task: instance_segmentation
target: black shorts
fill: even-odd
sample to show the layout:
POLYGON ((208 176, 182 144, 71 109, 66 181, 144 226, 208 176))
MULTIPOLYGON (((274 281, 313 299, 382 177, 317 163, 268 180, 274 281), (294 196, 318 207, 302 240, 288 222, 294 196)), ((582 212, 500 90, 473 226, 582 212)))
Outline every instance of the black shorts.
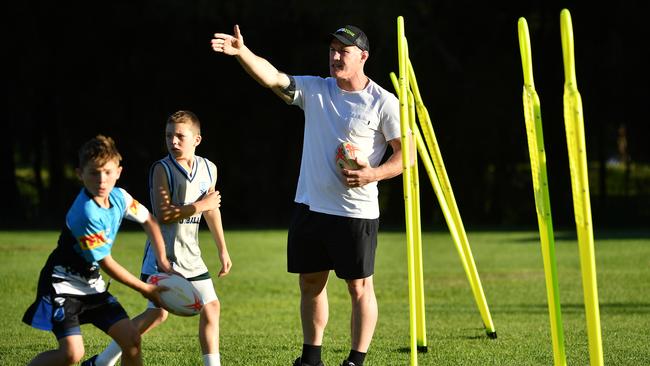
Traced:
POLYGON ((108 292, 103 293, 83 296, 51 295, 44 295, 40 297, 32 304, 23 317, 23 322, 38 329, 51 330, 58 339, 68 336, 81 334, 80 324, 90 323, 106 333, 116 322, 129 317, 119 301, 108 292))
POLYGON ((333 270, 340 279, 359 279, 368 277, 374 274, 375 253, 377 245, 378 219, 363 219, 346 217, 320 213, 311 211, 307 205, 297 204, 289 229, 287 251, 288 273, 310 273, 333 270))

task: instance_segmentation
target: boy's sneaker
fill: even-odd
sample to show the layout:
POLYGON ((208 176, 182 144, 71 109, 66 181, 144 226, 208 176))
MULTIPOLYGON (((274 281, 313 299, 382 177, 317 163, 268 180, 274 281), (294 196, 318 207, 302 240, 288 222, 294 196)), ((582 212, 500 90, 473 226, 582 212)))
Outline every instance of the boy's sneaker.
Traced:
POLYGON ((321 361, 315 365, 308 364, 301 361, 301 357, 299 357, 294 361, 293 366, 324 366, 324 363, 321 361))
POLYGON ((340 365, 343 366, 356 366, 356 364, 354 364, 354 363, 347 360, 344 360, 342 364, 340 365))
POLYGON ((96 366, 95 360, 96 361, 98 355, 95 355, 93 356, 87 360, 83 361, 81 364, 81 366, 96 366))

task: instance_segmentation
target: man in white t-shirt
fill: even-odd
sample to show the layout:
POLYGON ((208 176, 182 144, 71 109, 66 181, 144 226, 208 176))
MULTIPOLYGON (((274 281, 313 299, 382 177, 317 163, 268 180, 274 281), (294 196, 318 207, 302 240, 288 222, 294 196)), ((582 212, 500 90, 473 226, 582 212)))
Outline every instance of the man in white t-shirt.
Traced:
POLYGON ((364 65, 370 56, 368 39, 362 30, 349 24, 332 33, 329 48, 329 78, 310 76, 291 76, 279 71, 266 60, 256 55, 245 46, 239 27, 235 24, 234 35, 217 33, 212 40, 213 51, 235 57, 248 74, 265 87, 269 88, 285 102, 303 108, 305 116, 304 141, 299 180, 295 200, 297 205, 288 234, 288 272, 299 274, 301 297, 301 316, 304 340, 302 353, 293 366, 322 366, 321 349, 324 330, 328 319, 328 303, 326 289, 329 272, 334 269, 336 276, 346 281, 352 302, 351 327, 351 351, 341 366, 362 366, 375 328, 378 313, 373 281, 379 215, 377 182, 400 175, 402 168, 398 99, 364 75, 364 65), (336 147, 346 141, 355 144, 366 159, 356 157, 359 170, 341 169, 335 164, 336 147), (392 147, 392 154, 384 163, 380 164, 388 146, 392 147))

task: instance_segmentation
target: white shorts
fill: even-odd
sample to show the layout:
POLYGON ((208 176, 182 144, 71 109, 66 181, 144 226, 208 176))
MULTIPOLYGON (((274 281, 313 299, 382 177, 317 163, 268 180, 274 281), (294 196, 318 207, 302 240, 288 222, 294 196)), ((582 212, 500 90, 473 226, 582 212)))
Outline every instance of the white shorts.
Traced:
MULTIPOLYGON (((191 283, 200 295, 202 301, 204 305, 214 301, 219 301, 211 278, 207 278, 202 280, 190 281, 191 283)), ((159 308, 149 300, 147 308, 159 308)))

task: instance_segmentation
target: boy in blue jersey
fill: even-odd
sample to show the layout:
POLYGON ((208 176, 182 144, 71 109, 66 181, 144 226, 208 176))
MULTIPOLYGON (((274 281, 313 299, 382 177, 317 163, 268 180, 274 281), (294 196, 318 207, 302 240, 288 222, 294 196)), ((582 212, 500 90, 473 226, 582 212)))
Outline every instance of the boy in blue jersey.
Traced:
POLYGON ((139 292, 154 303, 160 304, 160 293, 164 288, 143 282, 131 274, 111 256, 111 251, 123 217, 140 223, 152 242, 160 270, 167 272, 172 270, 166 255, 163 239, 158 224, 149 211, 123 189, 114 186, 122 171, 120 164, 121 157, 111 137, 99 135, 83 144, 79 152, 79 166, 77 173, 84 186, 67 213, 64 227, 59 237, 57 246, 51 254, 40 274, 36 299, 24 315, 23 322, 37 329, 52 331, 58 340, 59 348, 38 354, 28 365, 74 365, 83 358, 84 348, 80 324, 91 323, 112 337, 123 348, 122 365, 142 365, 140 338, 138 331, 117 299, 110 294, 100 272, 100 268, 111 277, 139 292))
MULTIPOLYGON (((200 315, 198 332, 204 366, 220 366, 219 331, 220 305, 209 270, 202 258, 198 237, 200 221, 204 218, 209 228, 218 251, 221 268, 216 276, 221 277, 229 273, 232 263, 228 252, 219 209, 221 200, 220 194, 215 188, 217 177, 217 168, 213 162, 195 154, 196 148, 202 140, 199 118, 192 111, 177 111, 168 118, 165 129, 166 146, 169 154, 152 165, 149 183, 153 213, 160 222, 168 258, 173 264, 173 269, 188 279, 200 294, 204 305, 200 315)), ((163 322, 168 314, 164 309, 150 305, 142 314, 135 317, 133 321, 143 335, 163 322)), ((118 342, 112 342, 103 352, 83 362, 81 366, 114 366, 121 352, 118 342)), ((146 245, 142 268, 141 278, 145 278, 157 272, 154 254, 149 240, 146 245)))

